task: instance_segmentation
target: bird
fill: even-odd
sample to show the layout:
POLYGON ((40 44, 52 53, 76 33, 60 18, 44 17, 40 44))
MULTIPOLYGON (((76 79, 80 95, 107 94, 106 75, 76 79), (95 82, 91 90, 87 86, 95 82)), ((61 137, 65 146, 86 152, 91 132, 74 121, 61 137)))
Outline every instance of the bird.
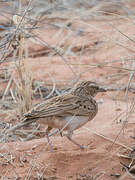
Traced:
POLYGON ((61 135, 65 135, 70 141, 79 147, 79 148, 84 149, 84 146, 80 145, 79 143, 72 139, 72 135, 75 130, 81 127, 89 121, 91 121, 96 115, 98 111, 98 104, 94 98, 98 92, 106 92, 106 89, 102 86, 95 82, 89 81, 82 81, 77 83, 76 83, 74 87, 69 91, 67 92, 43 101, 43 102, 36 105, 26 113, 23 116, 21 122, 9 129, 8 132, 14 131, 19 128, 23 127, 36 121, 41 120, 48 126, 46 130, 46 136, 49 143, 50 143, 50 140, 48 135, 53 128, 56 128, 60 130, 61 134, 61 135))

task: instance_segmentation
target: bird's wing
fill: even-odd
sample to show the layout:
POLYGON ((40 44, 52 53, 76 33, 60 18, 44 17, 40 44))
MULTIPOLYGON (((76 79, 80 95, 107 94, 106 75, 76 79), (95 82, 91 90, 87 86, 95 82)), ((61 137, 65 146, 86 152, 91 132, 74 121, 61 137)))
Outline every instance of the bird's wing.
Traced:
POLYGON ((54 116, 56 116, 76 115, 80 112, 77 113, 77 109, 79 108, 81 102, 80 98, 71 94, 68 93, 66 94, 54 97, 42 103, 37 105, 31 110, 28 113, 24 114, 24 117, 25 121, 27 120, 40 118, 44 118, 54 116))

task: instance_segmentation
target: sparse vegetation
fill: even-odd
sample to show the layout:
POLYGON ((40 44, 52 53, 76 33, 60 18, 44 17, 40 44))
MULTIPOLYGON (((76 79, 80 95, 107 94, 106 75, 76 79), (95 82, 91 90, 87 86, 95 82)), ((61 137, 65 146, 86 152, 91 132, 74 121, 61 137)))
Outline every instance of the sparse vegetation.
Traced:
POLYGON ((134 55, 134 20, 135 0, 112 0, 108 2, 107 0, 75 1, 58 0, 52 1, 47 0, 3 1, 0 1, 0 102, 0 140, 1 144, 0 149, 0 159, 1 163, 0 168, 0 176, 2 180, 8 178, 15 179, 19 178, 28 179, 65 179, 71 175, 70 179, 90 179, 97 180, 103 178, 109 180, 111 174, 120 174, 120 179, 135 178, 133 171, 134 167, 134 142, 129 136, 134 136, 133 131, 134 119, 134 94, 135 90, 134 77, 135 64, 134 55), (58 148, 61 144, 57 136, 50 137, 59 155, 49 158, 46 144, 40 150, 40 145, 44 144, 44 140, 38 141, 40 138, 45 136, 44 124, 38 124, 34 123, 28 127, 18 130, 13 134, 8 137, 4 134, 5 130, 9 128, 21 120, 23 114, 33 107, 37 103, 51 97, 59 94, 73 86, 74 83, 82 79, 87 79, 104 83, 105 87, 114 91, 108 92, 104 100, 102 98, 100 103, 104 102, 100 112, 105 116, 106 121, 101 120, 101 125, 99 114, 97 121, 88 127, 81 130, 89 134, 84 138, 83 132, 78 131, 78 137, 87 144, 91 141, 89 149, 85 152, 69 152, 70 144, 60 148, 60 154, 58 148), (23 153, 18 152, 13 144, 7 144, 10 142, 22 141, 24 150, 19 150, 23 153), (112 168, 116 168, 116 172, 110 172, 112 168), (18 167, 24 168, 23 174, 18 167), (125 174, 120 170, 125 168, 125 174), (59 168, 64 167, 62 173, 59 168), (95 148, 100 145, 102 149, 95 148), (118 152, 120 147, 120 152, 117 158, 118 152), (113 158, 115 162, 111 162, 113 158), (77 161, 81 164, 78 165, 77 161), (71 173, 67 172, 71 170, 71 173))

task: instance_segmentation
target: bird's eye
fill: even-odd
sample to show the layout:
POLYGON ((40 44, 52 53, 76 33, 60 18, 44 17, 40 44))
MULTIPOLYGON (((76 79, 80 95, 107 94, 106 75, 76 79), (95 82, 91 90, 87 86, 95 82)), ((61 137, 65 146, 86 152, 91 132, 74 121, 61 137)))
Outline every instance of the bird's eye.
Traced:
POLYGON ((96 90, 100 89, 98 88, 100 87, 95 87, 96 90))

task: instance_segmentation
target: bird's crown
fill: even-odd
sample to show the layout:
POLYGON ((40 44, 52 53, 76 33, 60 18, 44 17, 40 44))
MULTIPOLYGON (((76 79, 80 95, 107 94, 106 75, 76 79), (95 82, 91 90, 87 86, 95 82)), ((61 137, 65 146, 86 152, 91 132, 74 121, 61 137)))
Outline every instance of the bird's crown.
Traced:
POLYGON ((104 92, 106 91, 105 88, 104 88, 95 82, 89 81, 83 81, 78 83, 77 83, 72 90, 72 91, 74 95, 85 96, 90 96, 94 97, 98 92, 104 92))

